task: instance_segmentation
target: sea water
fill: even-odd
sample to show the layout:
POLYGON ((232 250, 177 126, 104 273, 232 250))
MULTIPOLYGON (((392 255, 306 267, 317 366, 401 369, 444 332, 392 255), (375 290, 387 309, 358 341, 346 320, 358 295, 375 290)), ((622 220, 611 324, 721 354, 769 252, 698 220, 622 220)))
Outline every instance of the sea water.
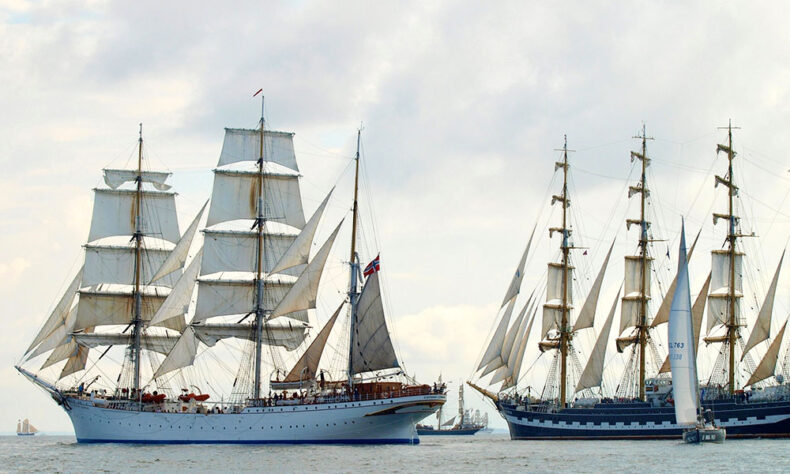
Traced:
POLYGON ((70 436, 0 437, 0 471, 91 472, 291 472, 419 473, 424 472, 538 472, 542 473, 583 472, 790 472, 790 440, 727 440, 724 444, 686 445, 679 440, 645 441, 510 441, 508 434, 478 434, 474 436, 423 436, 419 445, 350 446, 338 445, 168 445, 78 444, 70 436))

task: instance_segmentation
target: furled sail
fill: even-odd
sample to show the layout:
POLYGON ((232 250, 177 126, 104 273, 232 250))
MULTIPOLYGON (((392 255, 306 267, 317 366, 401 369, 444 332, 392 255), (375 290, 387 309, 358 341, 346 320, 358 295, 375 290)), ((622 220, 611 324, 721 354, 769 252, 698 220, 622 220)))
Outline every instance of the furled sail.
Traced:
POLYGON ((332 194, 334 188, 332 188, 301 231, 288 248, 282 255, 276 265, 271 269, 271 273, 278 273, 295 266, 308 263, 310 250, 317 228, 326 206, 332 194))
POLYGON ((482 358, 477 370, 481 370, 489 364, 495 361, 499 358, 501 361, 501 349, 505 339, 515 303, 516 298, 513 298, 508 304, 496 329, 482 358))
POLYGON ((639 322, 642 302, 643 298, 649 300, 651 295, 651 279, 652 257, 646 258, 644 276, 642 274, 642 256, 625 256, 625 263, 624 286, 624 295, 622 299, 620 326, 619 332, 621 333, 629 327, 636 326, 639 322), (644 277, 644 295, 642 293, 642 283, 644 277))
POLYGON ((59 327, 64 325, 69 314, 77 291, 80 286, 82 276, 83 268, 80 268, 72 281, 69 285, 58 303, 40 331, 28 348, 26 353, 30 353, 38 345, 47 338, 59 327))
POLYGON ((693 332, 688 271, 684 233, 682 230, 679 253, 677 284, 673 298, 668 325, 668 344, 673 386, 673 393, 676 421, 678 425, 692 425, 696 423, 699 405, 698 386, 696 363, 696 355, 694 351, 694 342, 695 336, 693 332))
POLYGON ((351 373, 356 374, 373 371, 400 367, 390 336, 386 323, 381 297, 379 277, 380 272, 376 272, 369 276, 359 298, 354 323, 353 348, 350 352, 351 356, 351 373))
POLYGON ((765 355, 745 385, 746 386, 752 385, 773 376, 775 370, 782 341, 787 322, 785 322, 776 337, 767 350, 765 355))
POLYGON ((199 222, 203 214, 208 203, 208 200, 201 208, 170 254, 158 269, 154 275, 150 280, 150 282, 156 281, 182 268, 187 260, 188 254, 194 238, 197 232, 199 222))
MULTIPOLYGON (((723 324, 729 319, 730 281, 730 256, 728 250, 713 250, 712 254, 711 277, 711 289, 708 299, 708 326, 709 330, 719 324, 723 324)), ((735 253, 734 270, 735 320, 739 321, 740 309, 740 300, 743 296, 742 287, 742 267, 743 253, 735 253)))
POLYGON ((343 221, 341 221, 295 282, 288 292, 280 301, 269 318, 274 318, 297 311, 311 309, 315 308, 320 279, 326 262, 336 237, 342 225, 343 221))
POLYGON ((319 363, 325 346, 333 327, 344 305, 343 301, 305 352, 284 379, 283 382, 298 382, 302 380, 309 380, 313 379, 317 376, 319 363))
POLYGON ((575 392, 594 387, 601 386, 603 378, 603 373, 606 350, 613 321, 620 295, 619 289, 618 292, 610 310, 609 314, 600 333, 587 363, 576 387, 575 392))
POLYGON ((583 329, 593 327, 598 300, 604 276, 614 245, 613 241, 603 263, 603 264, 581 309, 574 325, 574 332, 583 329))
MULTIPOLYGON (((661 324, 668 322, 669 311, 677 282, 677 276, 675 276, 672 281, 659 308, 654 317, 650 327, 654 328, 661 324)), ((695 247, 703 229, 700 229, 697 234, 687 254, 687 258, 690 260, 694 252, 695 247)), ((668 372, 669 370, 668 358, 665 363, 668 372)))
POLYGON ((500 307, 504 307, 509 301, 519 293, 524 274, 524 269, 530 249, 537 225, 533 229, 521 259, 512 279, 502 303, 500 307))
POLYGON ((783 252, 769 288, 759 312, 758 316, 747 343, 742 352, 741 360, 753 348, 762 341, 767 340, 770 336, 770 332, 771 320, 779 275, 784 256, 783 252))
POLYGON ((172 173, 160 171, 141 171, 138 175, 138 170, 126 169, 103 169, 103 175, 105 184, 112 189, 116 189, 122 185, 129 182, 135 182, 139 174, 142 181, 152 184, 158 191, 167 191, 172 187, 166 183, 167 179, 171 176, 172 173))

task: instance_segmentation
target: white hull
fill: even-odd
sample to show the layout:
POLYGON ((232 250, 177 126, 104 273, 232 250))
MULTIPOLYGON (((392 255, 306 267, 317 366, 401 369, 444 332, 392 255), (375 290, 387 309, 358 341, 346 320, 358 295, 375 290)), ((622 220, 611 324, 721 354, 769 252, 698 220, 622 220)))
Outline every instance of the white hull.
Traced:
POLYGON ((417 444, 419 440, 415 427, 415 423, 435 412, 447 398, 443 395, 424 395, 375 400, 307 405, 249 408, 235 414, 157 413, 112 409, 94 405, 90 400, 67 398, 65 407, 72 421, 78 442, 87 443, 113 442, 118 443, 343 443, 355 444, 376 443, 398 443, 417 444))

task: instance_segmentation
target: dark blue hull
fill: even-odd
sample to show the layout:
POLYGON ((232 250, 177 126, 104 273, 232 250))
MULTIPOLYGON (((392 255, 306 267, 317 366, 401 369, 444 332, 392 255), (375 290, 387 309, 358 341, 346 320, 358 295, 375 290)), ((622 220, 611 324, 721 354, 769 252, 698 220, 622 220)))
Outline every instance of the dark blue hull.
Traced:
MULTIPOLYGON (((537 407, 525 408, 506 403, 499 403, 498 408, 508 423, 511 439, 680 439, 684 428, 675 424, 675 415, 673 406, 655 407, 639 402, 631 403, 599 404, 592 408, 570 408, 555 412, 540 411, 537 407)), ((732 401, 705 402, 704 408, 710 408, 713 412, 716 424, 726 429, 728 438, 752 438, 763 437, 790 438, 790 402, 741 403, 732 401)))

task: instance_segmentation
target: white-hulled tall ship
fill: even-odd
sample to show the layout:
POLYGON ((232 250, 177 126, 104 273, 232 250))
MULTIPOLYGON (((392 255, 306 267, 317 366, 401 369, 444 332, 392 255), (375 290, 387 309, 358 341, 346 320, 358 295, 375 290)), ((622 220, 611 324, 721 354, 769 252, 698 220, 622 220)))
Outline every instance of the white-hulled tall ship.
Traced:
MULTIPOLYGON (((493 401, 508 424, 512 439, 636 439, 679 438, 683 429, 675 420, 669 359, 660 355, 658 327, 667 322, 677 277, 671 281, 657 310, 652 310, 655 295, 652 244, 655 240, 647 214, 650 193, 646 171, 651 161, 647 153, 647 138, 644 127, 640 136, 641 150, 630 154, 641 165, 641 180, 629 188, 628 197, 640 196, 640 219, 626 219, 627 228, 636 227, 640 230, 637 255, 626 255, 624 279, 590 350, 586 364, 582 366, 583 346, 577 343, 581 331, 590 331, 594 325, 604 275, 615 243, 611 245, 581 307, 575 315, 574 294, 574 254, 582 249, 574 244, 569 213, 571 202, 567 186, 570 168, 567 145, 562 148, 562 159, 554 168, 562 173, 562 193, 552 196, 552 204, 561 204, 562 225, 548 229, 549 235, 561 236, 559 262, 549 262, 548 273, 511 324, 510 320, 519 292, 532 240, 531 236, 501 307, 501 315, 469 384, 493 401), (531 381, 520 373, 542 293, 546 299, 542 307, 542 325, 537 336, 540 356, 551 356, 543 391, 533 397, 531 381), (625 371, 616 376, 619 382, 614 390, 603 391, 607 344, 615 338, 617 350, 626 354, 625 371), (619 302, 621 323, 615 335, 612 329, 619 302)), ((732 126, 727 127, 728 144, 717 146, 717 153, 727 154, 728 174, 715 177, 715 185, 727 188, 728 204, 726 213, 713 213, 713 224, 727 222, 725 248, 712 250, 711 272, 692 306, 695 342, 698 347, 707 300, 707 344, 722 344, 710 377, 701 387, 702 410, 712 410, 716 425, 725 427, 730 438, 761 437, 790 437, 790 386, 784 381, 790 366, 789 354, 784 357, 781 373, 776 373, 784 327, 771 339, 770 326, 782 257, 746 340, 746 320, 741 313, 744 274, 741 221, 735 209, 738 190, 733 171, 732 126), (758 365, 753 362, 754 348, 770 341, 758 365)), ((696 238, 687 255, 691 258, 696 238)))
POLYGON ((199 234, 205 204, 183 235, 178 232, 175 196, 167 182, 170 173, 145 170, 141 127, 136 169, 104 169, 105 187, 95 189, 94 207, 84 263, 16 369, 44 390, 69 414, 78 442, 198 443, 418 443, 415 423, 436 411, 446 400, 444 393, 408 379, 395 352, 385 320, 378 256, 362 275, 358 247, 359 132, 355 164, 353 206, 340 205, 351 213, 350 258, 342 271, 347 285, 336 302, 319 301, 319 282, 344 219, 338 223, 316 252, 314 242, 332 190, 306 222, 302 207, 299 172, 293 148, 293 134, 266 130, 263 114, 258 129, 226 129, 205 224, 199 234), (334 313, 309 344, 307 336, 319 310, 334 313), (49 355, 37 371, 26 367, 44 355, 49 355), (231 389, 215 389, 226 382, 231 389))

